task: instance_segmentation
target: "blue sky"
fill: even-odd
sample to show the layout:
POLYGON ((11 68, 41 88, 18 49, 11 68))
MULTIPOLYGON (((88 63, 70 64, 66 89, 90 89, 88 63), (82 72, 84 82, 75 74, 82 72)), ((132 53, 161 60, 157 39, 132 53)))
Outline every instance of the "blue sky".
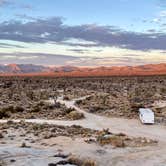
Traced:
POLYGON ((49 65, 65 65, 90 66, 138 65, 148 63, 157 63, 166 62, 165 51, 166 53, 166 45, 164 44, 166 41, 166 0, 91 0, 38 0, 0 0, 0 63, 31 63, 49 65), (42 62, 41 57, 44 57, 42 62))
POLYGON ((66 24, 73 24, 71 25, 80 24, 91 24, 93 23, 105 25, 110 25, 117 26, 121 28, 125 28, 127 30, 132 30, 137 31, 146 30, 156 25, 152 23, 147 23, 149 22, 143 24, 142 20, 147 20, 152 21, 158 14, 162 9, 158 4, 159 4, 157 0, 151 0, 147 1, 143 0, 134 0, 136 1, 128 0, 90 0, 92 1, 86 0, 49 0, 45 1, 37 0, 13 0, 13 3, 19 4, 14 6, 10 5, 8 6, 4 6, 1 10, 1 16, 3 20, 18 19, 16 16, 23 13, 33 17, 41 17, 45 18, 52 17, 56 16, 63 17, 66 24), (26 9, 22 6, 28 6, 33 8, 31 9, 26 9))

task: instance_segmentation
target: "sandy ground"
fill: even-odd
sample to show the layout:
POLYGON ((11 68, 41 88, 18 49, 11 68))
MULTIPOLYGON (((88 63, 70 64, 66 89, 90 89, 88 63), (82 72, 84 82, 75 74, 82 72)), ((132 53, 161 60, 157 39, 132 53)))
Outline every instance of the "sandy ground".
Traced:
POLYGON ((58 138, 54 138, 49 140, 50 145, 55 143, 65 151, 69 151, 82 157, 86 158, 90 157, 94 159, 102 166, 165 166, 166 164, 166 155, 165 157, 166 152, 166 148, 163 147, 163 145, 149 147, 133 148, 117 148, 115 149, 110 146, 107 146, 101 147, 95 144, 87 144, 81 139, 72 140, 71 138, 59 137, 58 138))
POLYGON ((1 145, 0 148, 0 159, 2 159, 5 161, 6 165, 17 166, 46 166, 50 163, 54 163, 59 161, 60 159, 54 157, 52 156, 56 154, 56 151, 51 150, 42 148, 43 149, 35 148, 20 148, 15 145, 10 145, 11 144, 7 145, 1 145), (12 163, 12 160, 16 160, 14 161, 12 163))
MULTIPOLYGON (((64 101, 61 96, 57 99, 60 103, 64 104, 68 107, 74 108, 78 111, 84 113, 86 119, 75 121, 67 121, 47 120, 33 119, 25 120, 26 122, 41 123, 46 123, 53 124, 70 126, 71 125, 79 125, 83 127, 94 129, 100 129, 98 130, 109 128, 111 132, 118 133, 124 133, 130 136, 139 137, 145 137, 158 140, 159 142, 157 146, 146 147, 142 148, 126 148, 114 149, 108 146, 104 147, 94 144, 88 144, 83 141, 85 140, 80 139, 72 140, 71 138, 63 137, 59 137, 51 139, 46 141, 48 148, 51 152, 45 152, 46 155, 52 152, 52 150, 58 149, 60 148, 66 152, 67 152, 79 155, 83 157, 90 157, 94 159, 102 166, 162 166, 166 166, 166 126, 152 125, 142 125, 139 120, 131 120, 120 118, 108 118, 88 113, 74 105, 76 100, 68 101, 64 101)), ((1 146, 0 151, 0 155, 1 157, 5 149, 6 148, 1 146)), ((7 148, 7 151, 11 156, 13 152, 11 148, 7 148)), ((5 120, 1 120, 0 123, 6 122, 5 120)), ((16 123, 21 120, 15 120, 16 123)), ((33 150, 36 151, 36 149, 33 150)))

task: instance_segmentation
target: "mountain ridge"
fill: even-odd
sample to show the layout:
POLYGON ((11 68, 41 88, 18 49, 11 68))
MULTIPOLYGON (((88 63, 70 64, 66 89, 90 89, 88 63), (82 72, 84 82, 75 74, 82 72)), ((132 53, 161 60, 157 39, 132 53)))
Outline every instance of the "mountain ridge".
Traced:
POLYGON ((166 74, 166 63, 162 63, 158 64, 150 64, 135 66, 117 66, 107 67, 103 66, 99 67, 85 67, 67 66, 51 67, 47 66, 30 64, 11 64, 5 65, 1 64, 0 67, 0 75, 46 75, 65 76, 111 76, 116 75, 114 76, 123 75, 155 75, 166 74))

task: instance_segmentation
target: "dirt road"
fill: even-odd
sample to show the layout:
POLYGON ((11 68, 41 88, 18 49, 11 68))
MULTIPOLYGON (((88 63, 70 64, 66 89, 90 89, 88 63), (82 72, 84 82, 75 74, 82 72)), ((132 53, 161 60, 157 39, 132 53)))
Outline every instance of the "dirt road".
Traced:
MULTIPOLYGON (((27 122, 38 123, 44 123, 62 125, 68 126, 75 125, 79 125, 83 127, 100 130, 104 129, 109 128, 111 132, 117 133, 122 132, 130 136, 139 137, 145 137, 158 140, 158 141, 165 142, 166 144, 166 126, 154 125, 144 125, 138 120, 133 119, 115 118, 109 118, 89 113, 86 112, 75 105, 76 100, 80 100, 86 98, 84 97, 70 101, 63 100, 63 98, 59 97, 57 101, 61 103, 61 104, 65 104, 67 108, 73 108, 80 112, 84 113, 86 119, 74 121, 50 120, 34 119, 28 119, 24 120, 27 122)), ((0 123, 4 123, 8 120, 0 120, 0 123)), ((21 120, 14 120, 15 122, 19 122, 21 120)))

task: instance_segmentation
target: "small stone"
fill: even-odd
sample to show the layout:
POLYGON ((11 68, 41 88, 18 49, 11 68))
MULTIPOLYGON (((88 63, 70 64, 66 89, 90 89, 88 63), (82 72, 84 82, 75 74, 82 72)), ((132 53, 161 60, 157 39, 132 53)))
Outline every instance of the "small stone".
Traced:
POLYGON ((11 159, 10 162, 12 162, 12 163, 17 161, 15 159, 11 159))
POLYGON ((30 146, 27 146, 25 142, 23 142, 20 147, 23 148, 30 148, 30 146))

